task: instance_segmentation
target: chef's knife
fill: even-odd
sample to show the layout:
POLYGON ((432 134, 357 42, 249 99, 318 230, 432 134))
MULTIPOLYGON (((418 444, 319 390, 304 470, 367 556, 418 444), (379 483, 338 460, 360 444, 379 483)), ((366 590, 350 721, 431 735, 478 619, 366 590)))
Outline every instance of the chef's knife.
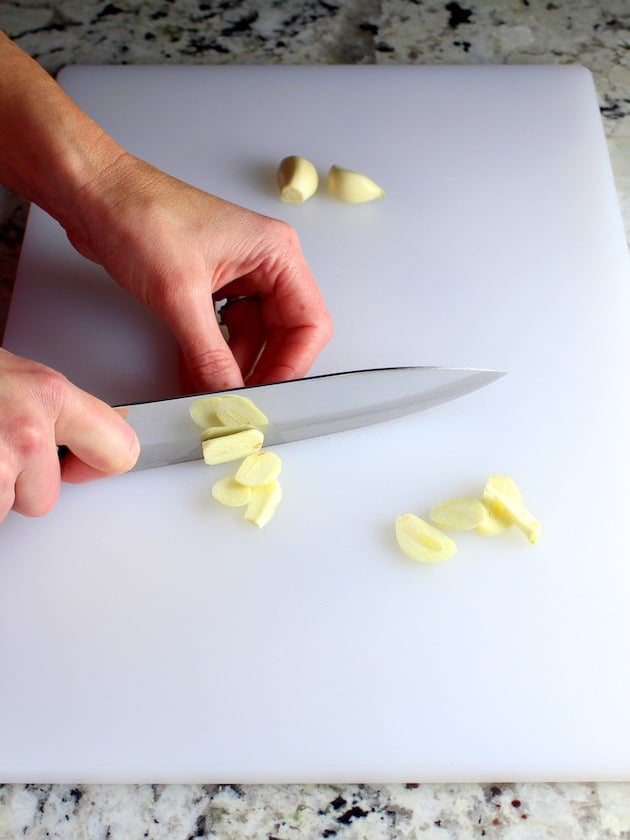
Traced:
MULTIPOLYGON (((216 392, 212 395, 233 394, 247 396, 270 419, 265 431, 264 447, 287 442, 335 433, 405 416, 459 397, 494 381, 505 374, 491 370, 447 368, 443 367, 393 367, 313 376, 301 379, 216 392)), ((134 469, 138 470, 202 459, 200 440, 202 430, 191 420, 189 409, 193 401, 207 395, 197 395, 136 404, 125 407, 127 420, 137 433, 141 446, 141 454, 134 469)))

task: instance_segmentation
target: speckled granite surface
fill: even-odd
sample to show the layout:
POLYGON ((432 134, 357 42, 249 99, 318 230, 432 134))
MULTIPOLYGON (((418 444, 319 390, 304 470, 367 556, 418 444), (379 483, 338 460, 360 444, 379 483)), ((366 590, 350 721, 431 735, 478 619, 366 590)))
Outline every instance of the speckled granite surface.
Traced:
POLYGON ((7 786, 0 789, 0 838, 65 840, 192 840, 196 838, 220 838, 224 840, 282 840, 328 838, 339 840, 410 840, 420 837, 430 840, 470 840, 483 837, 499 840, 600 840, 630 837, 630 800, 624 784, 572 785, 469 784, 465 785, 309 786, 109 786, 7 786))
MULTIPOLYGON (((598 3, 581 0, 468 0, 460 3, 435 0, 306 0, 297 3, 274 0, 182 0, 111 0, 0 0, 0 26, 53 74, 66 64, 157 63, 272 63, 295 64, 330 63, 581 63, 593 71, 626 229, 630 235, 630 7, 628 0, 604 0, 598 3)), ((630 837, 630 784, 521 784, 498 779, 494 785, 304 785, 234 787, 224 786, 173 786, 0 785, 0 840, 58 838, 181 840, 198 837, 229 838, 416 838, 465 840, 477 837, 568 840, 630 837)), ((0 187, 0 327, 1 331, 17 264, 28 207, 21 199, 0 187)))

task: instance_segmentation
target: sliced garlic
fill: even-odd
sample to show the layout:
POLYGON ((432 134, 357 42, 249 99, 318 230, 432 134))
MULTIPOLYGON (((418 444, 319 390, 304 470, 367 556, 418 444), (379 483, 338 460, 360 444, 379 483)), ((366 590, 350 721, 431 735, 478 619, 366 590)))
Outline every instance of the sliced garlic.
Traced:
POLYGON ((520 507, 523 506, 523 497, 521 492, 512 478, 506 474, 494 474, 488 477, 486 484, 485 489, 493 489, 498 491, 509 498, 514 504, 520 507))
POLYGON ((201 442, 215 438, 232 435, 244 431, 254 428, 250 425, 227 426, 223 425, 214 425, 204 429, 200 438, 201 442))
POLYGON ((284 158, 279 165, 277 172, 277 180, 280 191, 280 196, 283 201, 290 203, 302 203, 312 196, 317 190, 319 179, 315 166, 307 159, 300 156, 293 155, 284 158))
POLYGON ((265 526, 273 516, 282 496, 281 486, 278 481, 274 481, 268 484, 256 486, 251 488, 251 497, 244 516, 245 520, 261 528, 265 526))
POLYGON ((212 487, 211 492, 214 499, 224 505, 232 507, 239 507, 247 505, 251 498, 251 489, 244 485, 238 483, 233 476, 227 476, 217 481, 212 487))
POLYGON ((414 514, 405 514, 397 517, 395 521, 395 531, 398 544, 404 553, 411 558, 426 563, 437 563, 445 560, 453 556, 457 550, 455 543, 446 535, 433 526, 414 514))
POLYGON ((495 536, 500 534, 511 527, 512 523, 509 522, 493 513, 493 511, 486 507, 487 515, 483 522, 480 523, 475 530, 478 533, 484 536, 495 536))
POLYGON ((433 522, 440 527, 449 530, 472 530, 482 525, 489 516, 488 510, 479 499, 461 497, 447 500, 438 504, 431 510, 430 517, 433 522))
POLYGON ((532 545, 537 542, 541 528, 541 524, 523 505, 522 495, 511 478, 504 475, 491 475, 488 480, 483 492, 483 502, 493 516, 509 525, 514 525, 522 530, 532 545))
MULTIPOLYGON (((483 500, 484 504, 488 512, 488 517, 477 528, 478 533, 487 536, 493 536, 502 533, 513 525, 513 522, 501 516, 502 511, 495 504, 493 500, 487 499, 484 493, 483 500)), ((487 484, 505 494, 519 508, 523 506, 523 500, 521 492, 509 475, 503 475, 497 474, 489 477, 487 484)))
POLYGON ((257 407, 251 399, 240 395, 233 394, 219 397, 214 409, 221 424, 228 426, 250 426, 260 429, 268 425, 268 419, 264 413, 257 407))
POLYGON ((260 450, 263 444, 264 436, 259 429, 249 429, 233 434, 221 436, 202 441, 203 458, 206 464, 213 465, 242 459, 256 451, 260 450))
POLYGON ((281 470, 281 459, 276 453, 269 451, 264 451, 253 454, 245 458, 235 474, 235 479, 238 483, 251 487, 270 484, 278 478, 281 470))
POLYGON ((201 397, 195 400, 190 404, 189 411, 191 417, 194 422, 203 429, 220 424, 216 414, 215 408, 217 403, 220 398, 216 396, 210 396, 206 397, 201 397))
POLYGON ((369 177, 359 172, 335 165, 333 165, 328 172, 328 187, 331 194, 336 198, 347 203, 363 203, 384 197, 384 190, 369 177))

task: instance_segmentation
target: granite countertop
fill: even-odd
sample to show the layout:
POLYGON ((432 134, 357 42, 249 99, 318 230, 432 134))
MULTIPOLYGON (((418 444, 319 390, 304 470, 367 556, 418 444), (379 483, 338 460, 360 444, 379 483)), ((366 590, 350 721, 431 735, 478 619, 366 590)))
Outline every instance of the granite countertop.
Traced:
MULTIPOLYGON (((602 4, 580 0, 468 0, 462 3, 439 0, 317 0, 226 0, 222 2, 151 0, 5 0, 0 7, 0 27, 53 74, 67 64, 169 63, 174 64, 282 63, 287 64, 372 63, 387 64, 574 63, 584 64, 594 75, 626 232, 630 233, 630 9, 627 0, 603 0, 602 4)), ((106 838, 110 840, 215 838, 416 838, 480 838, 630 838, 630 783, 536 784, 499 780, 492 784, 282 785, 233 786, 189 786, 10 785, 0 786, 0 838, 106 838)), ((28 206, 22 199, 0 187, 0 333, 3 326, 19 255, 28 206)))

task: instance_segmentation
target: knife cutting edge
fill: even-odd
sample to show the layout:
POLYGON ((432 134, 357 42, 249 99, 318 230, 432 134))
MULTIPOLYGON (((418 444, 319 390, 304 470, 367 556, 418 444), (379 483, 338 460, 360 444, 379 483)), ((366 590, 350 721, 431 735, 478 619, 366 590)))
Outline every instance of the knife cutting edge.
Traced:
POLYGON ((348 371, 312 376, 300 379, 142 403, 126 406, 126 419, 135 430, 141 445, 141 452, 134 471, 202 459, 200 442, 201 430, 191 419, 189 409, 192 402, 204 396, 230 394, 246 395, 270 419, 265 431, 265 447, 344 431, 398 418, 436 406, 474 391, 504 376, 504 372, 484 369, 419 366, 348 371))

